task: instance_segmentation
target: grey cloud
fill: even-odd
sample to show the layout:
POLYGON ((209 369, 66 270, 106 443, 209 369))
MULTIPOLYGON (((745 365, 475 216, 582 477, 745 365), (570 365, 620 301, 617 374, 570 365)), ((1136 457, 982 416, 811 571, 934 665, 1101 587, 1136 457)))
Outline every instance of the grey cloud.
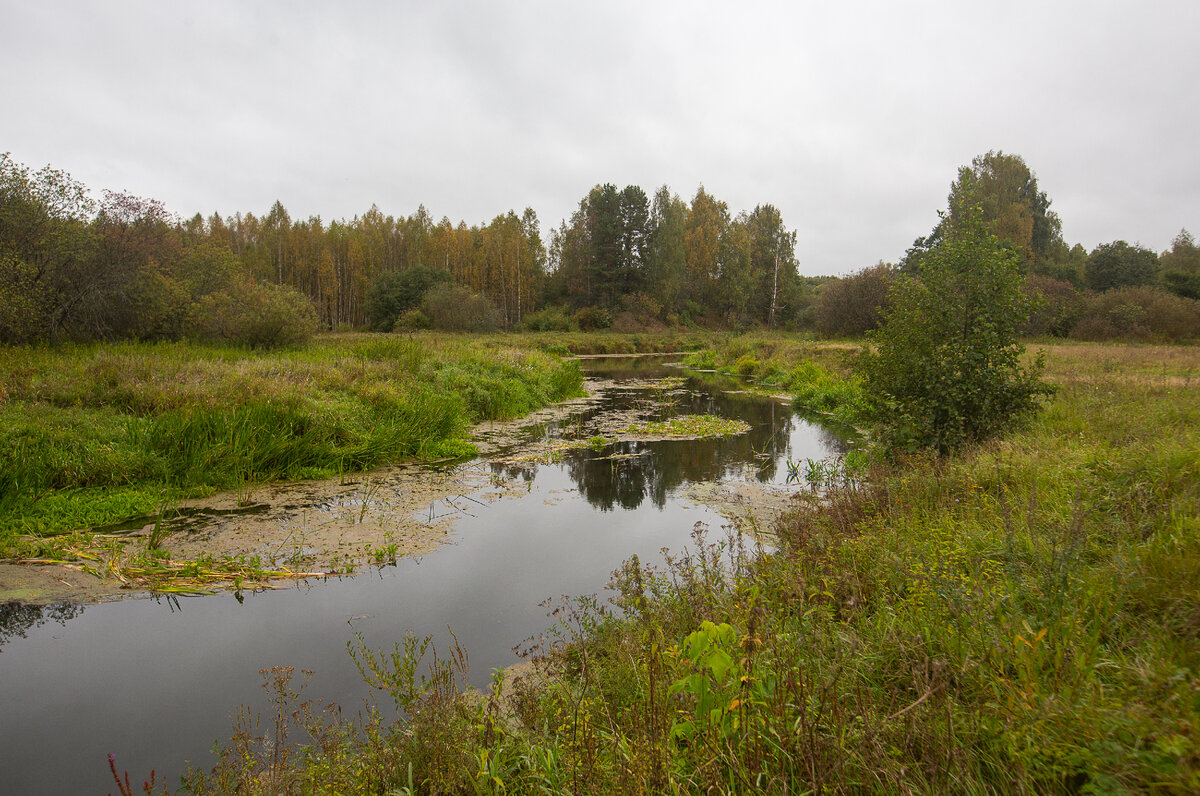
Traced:
POLYGON ((162 200, 179 215, 265 211, 278 197, 294 216, 351 217, 375 203, 388 214, 409 214, 422 202, 435 217, 481 223, 502 212, 534 206, 545 230, 557 225, 595 182, 634 183, 651 192, 664 182, 685 199, 702 183, 736 213, 770 201, 798 233, 798 255, 805 273, 842 273, 900 255, 934 224, 957 168, 992 148, 1023 155, 1053 200, 1069 239, 1088 246, 1120 237, 1162 249, 1183 225, 1200 230, 1200 159, 1193 141, 1200 111, 1192 100, 1200 63, 1191 53, 1200 7, 1174 2, 1008 3, 707 3, 239 3, 77 2, 10 3, 0 35, 0 149, 35 167, 51 161, 94 188, 125 189, 162 200))

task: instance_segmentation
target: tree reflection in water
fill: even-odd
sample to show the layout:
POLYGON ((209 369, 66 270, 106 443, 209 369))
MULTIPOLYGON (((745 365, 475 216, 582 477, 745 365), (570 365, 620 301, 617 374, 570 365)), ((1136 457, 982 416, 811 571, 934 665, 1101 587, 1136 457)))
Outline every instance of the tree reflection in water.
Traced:
POLYGON ((25 637, 29 630, 50 621, 63 625, 80 614, 85 606, 75 603, 63 602, 44 605, 33 605, 16 602, 0 603, 0 650, 12 639, 25 637))
MULTIPOLYGON (((639 416, 659 420, 689 414, 709 414, 744 420, 752 427, 747 434, 704 440, 624 441, 595 452, 587 448, 565 451, 562 466, 588 502, 603 511, 638 508, 646 498, 661 510, 671 492, 688 483, 734 479, 775 482, 786 462, 791 435, 801 423, 789 405, 771 398, 736 390, 737 382, 708 375, 690 374, 685 388, 667 395, 648 388, 613 387, 599 404, 580 421, 588 424, 609 413, 639 409, 639 416)), ((817 447, 828 453, 843 452, 847 444, 833 431, 815 425, 817 447)), ((492 465, 494 472, 529 482, 536 477, 537 466, 492 465)), ((627 375, 610 365, 604 375, 609 377, 627 375)), ((635 371, 638 379, 648 378, 646 369, 635 371)))

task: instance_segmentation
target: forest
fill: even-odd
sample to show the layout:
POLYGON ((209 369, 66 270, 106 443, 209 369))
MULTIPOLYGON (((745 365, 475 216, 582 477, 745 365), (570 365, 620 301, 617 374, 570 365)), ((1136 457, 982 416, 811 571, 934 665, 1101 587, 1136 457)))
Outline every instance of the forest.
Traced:
MULTIPOLYGON (((320 329, 587 330, 612 327, 625 332, 678 327, 809 330, 831 337, 859 335, 877 326, 895 276, 919 271, 922 259, 936 246, 949 219, 944 217, 896 263, 881 262, 841 277, 800 277, 795 251, 796 233, 772 203, 737 212, 700 186, 688 202, 664 185, 649 196, 640 186, 597 185, 587 192, 572 215, 546 234, 532 208, 500 214, 485 225, 434 219, 423 205, 408 217, 385 215, 376 205, 349 220, 296 219, 277 201, 264 213, 178 217, 156 200, 105 190, 99 199, 66 172, 49 166, 35 170, 0 154, 0 342, 196 339, 271 346, 302 341, 320 329)), ((949 196, 977 195, 988 230, 1020 256, 1027 275, 1025 291, 1037 301, 1025 334, 1086 339, 1180 340, 1200 336, 1200 247, 1185 229, 1163 253, 1118 239, 1086 251, 1063 240, 1061 220, 1021 156, 990 151, 960 169, 949 196)))

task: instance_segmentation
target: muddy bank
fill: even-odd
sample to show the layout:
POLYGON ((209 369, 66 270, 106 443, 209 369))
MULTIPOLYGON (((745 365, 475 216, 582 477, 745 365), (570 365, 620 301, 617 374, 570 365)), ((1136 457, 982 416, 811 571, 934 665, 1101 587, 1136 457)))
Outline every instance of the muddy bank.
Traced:
POLYGON ((57 563, 53 564, 30 564, 0 563, 0 603, 15 602, 37 605, 45 605, 69 600, 77 602, 93 603, 133 595, 127 590, 123 590, 120 582, 100 578, 83 571, 78 565, 57 563))

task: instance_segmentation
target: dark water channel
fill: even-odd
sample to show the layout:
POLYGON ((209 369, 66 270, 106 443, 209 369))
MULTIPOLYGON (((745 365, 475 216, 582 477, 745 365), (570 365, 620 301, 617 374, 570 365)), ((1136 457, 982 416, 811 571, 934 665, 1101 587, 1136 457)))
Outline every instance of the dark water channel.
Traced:
POLYGON ((232 715, 240 704, 267 712, 260 668, 290 666, 315 672, 303 696, 336 702, 352 713, 368 695, 345 648, 359 633, 368 646, 388 649, 407 632, 432 635, 444 650, 449 626, 469 653, 472 683, 486 687, 492 669, 518 662, 513 648, 548 627, 545 599, 602 592, 612 570, 635 552, 644 561, 659 561, 664 546, 678 552, 690 544, 693 525, 703 521, 718 535, 725 521, 711 509, 691 503, 680 494, 692 482, 742 480, 784 485, 788 459, 826 458, 842 448, 838 437, 795 416, 786 404, 729 390, 735 386, 702 374, 688 374, 665 408, 632 382, 686 374, 658 359, 602 359, 585 361, 585 370, 616 382, 596 403, 563 420, 528 428, 530 439, 583 432, 608 411, 636 412, 654 420, 673 415, 705 413, 743 419, 753 427, 748 434, 715 440, 646 442, 568 451, 552 463, 476 464, 523 486, 516 496, 480 506, 456 522, 453 545, 352 577, 308 582, 286 590, 177 599, 149 598, 92 605, 0 606, 0 793, 115 793, 106 760, 112 752, 137 785, 154 767, 173 787, 187 763, 209 769, 213 744, 232 735, 232 715))

